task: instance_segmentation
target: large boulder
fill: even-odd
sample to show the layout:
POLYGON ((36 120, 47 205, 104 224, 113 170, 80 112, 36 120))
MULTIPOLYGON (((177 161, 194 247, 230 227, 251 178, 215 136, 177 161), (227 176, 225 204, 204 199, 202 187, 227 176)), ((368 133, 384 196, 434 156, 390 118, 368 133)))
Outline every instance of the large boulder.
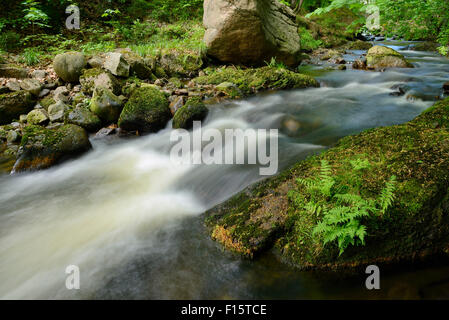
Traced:
POLYGON ((86 65, 86 60, 84 54, 79 52, 67 52, 69 53, 58 54, 55 58, 53 62, 53 67, 56 73, 60 78, 66 82, 71 82, 75 83, 79 81, 79 78, 83 70, 86 65))
POLYGON ((370 69, 396 68, 413 68, 413 65, 406 61, 403 55, 391 48, 383 46, 375 46, 368 50, 366 60, 367 58, 367 67, 370 69))
POLYGON ((143 133, 150 132, 156 132, 164 128, 170 119, 171 117, 168 100, 161 91, 153 87, 143 87, 134 90, 129 100, 126 104, 120 116, 118 123, 119 127, 127 131, 138 131, 143 133))
POLYGON ((25 128, 18 154, 18 158, 14 166, 14 172, 18 172, 22 171, 44 169, 61 162, 61 161, 75 157, 91 149, 91 145, 86 132, 82 127, 71 124, 61 126, 57 129, 48 129, 40 126, 30 125, 25 128))
POLYGON ((207 54, 221 61, 242 64, 262 64, 273 57, 288 65, 295 65, 299 61, 300 40, 294 14, 291 9, 275 0, 204 0, 204 23, 206 30, 204 39, 207 47, 207 54))
POLYGON ((0 95, 0 125, 10 123, 13 119, 18 119, 21 114, 26 114, 33 109, 35 101, 30 93, 25 91, 19 91, 17 92, 8 93, 0 95))
POLYGON ((193 97, 188 100, 184 106, 177 110, 174 116, 173 121, 172 127, 176 129, 181 128, 186 129, 190 129, 193 125, 193 121, 202 121, 206 117, 208 113, 208 109, 199 97, 193 97))
POLYGON ((447 256, 449 243, 449 143, 449 98, 439 102, 410 122, 400 125, 372 129, 341 139, 335 146, 320 154, 299 162, 276 176, 265 180, 248 188, 207 213, 206 225, 210 227, 212 238, 220 242, 228 249, 247 257, 252 257, 274 246, 281 259, 303 269, 333 269, 364 268, 370 264, 388 264, 398 262, 408 262, 435 255, 447 256), (366 235, 361 243, 354 233, 345 234, 349 218, 348 211, 366 228, 366 235), (328 231, 341 232, 337 236, 341 243, 316 229, 319 225, 328 231), (338 246, 348 240, 351 245, 342 253, 338 246), (365 215, 358 208, 366 208, 365 215), (326 189, 323 182, 333 188, 326 189), (328 223, 335 223, 334 227, 329 227, 328 223), (389 181, 389 191, 385 190, 389 181), (387 208, 382 213, 379 208, 387 208))

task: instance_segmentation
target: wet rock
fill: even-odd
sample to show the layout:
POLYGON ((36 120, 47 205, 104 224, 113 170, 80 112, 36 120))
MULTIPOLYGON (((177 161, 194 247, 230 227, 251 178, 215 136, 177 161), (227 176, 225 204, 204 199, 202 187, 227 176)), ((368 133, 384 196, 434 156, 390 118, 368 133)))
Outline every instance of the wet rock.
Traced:
POLYGON ((238 0, 231 2, 227 0, 205 0, 204 5, 204 23, 206 30, 204 40, 206 44, 208 55, 216 58, 221 61, 242 64, 260 64, 264 61, 268 61, 273 57, 288 65, 294 65, 299 62, 298 58, 300 50, 300 41, 298 33, 298 28, 295 22, 295 15, 291 9, 275 0, 238 0))
POLYGON ((162 92, 155 88, 151 87, 143 87, 134 90, 130 98, 126 104, 120 116, 118 124, 121 129, 128 131, 138 131, 143 133, 148 132, 156 132, 164 128, 171 117, 168 100, 162 92))
POLYGON ((21 114, 25 114, 32 110, 35 102, 33 96, 29 93, 25 91, 19 91, 17 92, 8 93, 0 95, 0 124, 6 124, 10 123, 13 119, 18 119, 21 114))
POLYGON ((87 132, 81 127, 71 124, 62 125, 56 129, 50 129, 34 125, 27 126, 24 130, 20 148, 18 154, 18 159, 14 166, 14 172, 19 172, 23 171, 44 169, 50 167, 63 161, 80 155, 91 149, 91 145, 88 138, 87 132))
POLYGON ((101 87, 96 87, 94 93, 90 106, 90 110, 102 120, 106 123, 116 123, 119 117, 123 107, 123 103, 121 99, 115 95, 112 91, 107 88, 101 87))
POLYGON ((67 118, 67 122, 77 125, 83 128, 89 132, 94 132, 100 129, 102 125, 100 118, 92 112, 85 106, 78 106, 68 114, 67 118))
POLYGON ((130 71, 130 66, 121 53, 113 52, 106 54, 105 59, 103 66, 103 68, 111 72, 113 75, 121 77, 129 77, 130 71))
POLYGON ((69 53, 58 54, 55 58, 53 62, 53 67, 56 73, 63 81, 68 82, 78 82, 81 74, 86 65, 86 62, 84 54, 79 52, 67 52, 69 53))
POLYGON ((34 110, 33 110, 27 115, 26 120, 28 124, 37 125, 46 125, 49 121, 49 117, 47 113, 44 109, 36 109, 34 110))
POLYGON ((171 102, 169 106, 171 112, 173 116, 176 112, 178 110, 184 105, 187 100, 187 97, 183 96, 178 96, 174 99, 175 100, 171 102))
POLYGON ((367 52, 367 67, 371 69, 397 68, 411 68, 414 66, 407 62, 403 55, 393 49, 387 47, 381 46, 376 46, 372 48, 367 52))
POLYGON ((359 59, 358 59, 353 62, 352 67, 353 69, 364 70, 367 68, 366 59, 361 60, 359 59))
POLYGON ((449 94, 449 82, 447 82, 443 84, 443 90, 444 94, 449 94))
POLYGON ((179 109, 175 114, 173 120, 173 128, 176 129, 181 128, 186 129, 190 129, 193 125, 193 121, 203 121, 206 117, 208 113, 208 109, 202 101, 201 97, 194 97, 188 99, 184 106, 179 109))

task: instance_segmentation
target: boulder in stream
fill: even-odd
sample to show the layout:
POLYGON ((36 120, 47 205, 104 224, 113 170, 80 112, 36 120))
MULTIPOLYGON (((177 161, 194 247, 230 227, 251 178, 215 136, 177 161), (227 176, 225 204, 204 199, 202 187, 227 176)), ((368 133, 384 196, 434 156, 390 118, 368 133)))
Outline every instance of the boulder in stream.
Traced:
POLYGON ((49 129, 35 125, 30 125, 24 128, 21 144, 18 154, 18 158, 14 166, 14 172, 19 172, 23 171, 45 169, 63 161, 77 156, 91 149, 91 145, 88 138, 87 132, 81 127, 71 124, 59 126, 57 129, 49 129))
POLYGON ((368 50, 366 58, 367 60, 367 67, 370 69, 376 69, 376 70, 380 69, 389 68, 413 68, 413 65, 407 61, 403 55, 391 48, 383 46, 375 46, 368 50))

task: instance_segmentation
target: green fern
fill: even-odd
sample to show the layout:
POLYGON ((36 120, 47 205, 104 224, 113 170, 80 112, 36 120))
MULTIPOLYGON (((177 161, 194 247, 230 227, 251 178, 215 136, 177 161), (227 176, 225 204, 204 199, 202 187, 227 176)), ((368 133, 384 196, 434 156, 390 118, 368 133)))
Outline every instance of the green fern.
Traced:
MULTIPOLYGON (((362 219, 371 215, 384 214, 394 201, 394 196, 396 177, 392 176, 377 199, 365 199, 361 196, 357 194, 345 193, 332 194, 332 188, 335 184, 335 180, 332 176, 332 168, 326 160, 322 160, 319 174, 317 178, 307 178, 309 179, 298 178, 297 183, 306 189, 307 201, 304 194, 296 191, 289 193, 289 197, 296 207, 306 211, 314 215, 318 218, 318 223, 314 228, 312 234, 314 235, 321 234, 324 244, 336 241, 339 249, 339 255, 341 255, 349 245, 364 245, 367 232, 366 226, 361 223, 362 219)), ((354 170, 358 171, 369 168, 370 164, 368 160, 357 159, 350 162, 354 170)))

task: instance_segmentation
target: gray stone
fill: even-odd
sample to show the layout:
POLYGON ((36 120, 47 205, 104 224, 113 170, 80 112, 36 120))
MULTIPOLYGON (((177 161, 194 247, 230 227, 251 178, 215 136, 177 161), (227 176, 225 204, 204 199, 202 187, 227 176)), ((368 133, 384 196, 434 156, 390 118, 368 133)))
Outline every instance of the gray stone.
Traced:
POLYGON ((25 79, 20 83, 20 87, 24 90, 29 92, 35 96, 39 96, 43 86, 41 82, 39 80, 35 79, 25 79))
POLYGON ((40 125, 44 125, 48 123, 49 122, 49 118, 47 112, 43 109, 35 109, 28 113, 26 120, 27 118, 27 123, 31 124, 40 125))
POLYGON ((204 16, 203 20, 206 30, 204 38, 207 48, 207 54, 224 62, 243 64, 262 64, 274 57, 280 62, 293 66, 299 62, 300 40, 293 10, 275 0, 204 0, 204 16))
POLYGON ((49 106, 48 109, 48 113, 50 121, 55 122, 62 122, 64 119, 64 115, 68 108, 62 101, 59 101, 54 104, 49 106))
POLYGON ((70 52, 68 53, 64 53, 56 56, 53 62, 53 67, 58 76, 65 82, 78 82, 80 76, 86 64, 85 58, 83 53, 75 52, 70 52))
POLYGON ((114 75, 121 77, 128 77, 130 72, 130 66, 121 53, 114 52, 112 53, 107 53, 105 59, 103 66, 104 68, 105 69, 109 71, 114 75))

